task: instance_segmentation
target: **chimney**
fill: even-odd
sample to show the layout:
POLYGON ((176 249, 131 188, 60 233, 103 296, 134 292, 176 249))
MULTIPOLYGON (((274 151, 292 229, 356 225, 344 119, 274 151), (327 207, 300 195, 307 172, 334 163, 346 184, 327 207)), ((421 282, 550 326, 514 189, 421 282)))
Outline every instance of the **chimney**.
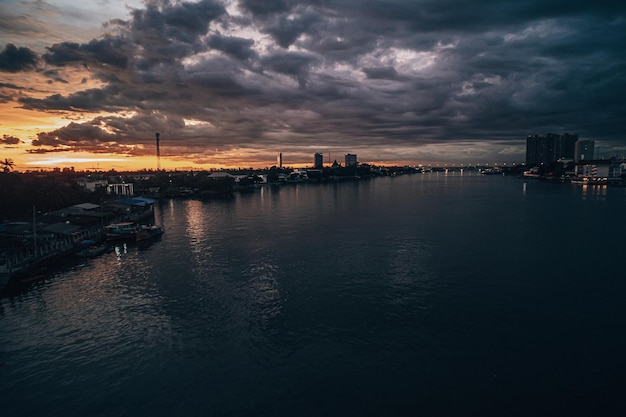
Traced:
POLYGON ((155 134, 156 138, 156 143, 157 161, 157 170, 159 170, 161 169, 160 164, 160 135, 158 132, 155 134))

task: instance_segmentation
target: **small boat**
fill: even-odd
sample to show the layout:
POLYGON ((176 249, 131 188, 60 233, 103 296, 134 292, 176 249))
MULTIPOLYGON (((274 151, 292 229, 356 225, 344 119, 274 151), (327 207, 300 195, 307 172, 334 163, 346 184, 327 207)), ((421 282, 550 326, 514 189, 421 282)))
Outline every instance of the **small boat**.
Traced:
POLYGON ((608 180, 603 178, 586 177, 582 177, 582 178, 571 179, 570 183, 574 184, 593 185, 606 185, 608 182, 608 180))
POLYGON ((98 256, 106 252, 108 247, 104 244, 98 244, 92 240, 84 240, 79 243, 76 251, 76 255, 82 257, 88 257, 90 258, 98 256))
POLYGON ((98 256, 106 252, 107 248, 104 244, 99 246, 91 246, 83 248, 81 248, 76 251, 76 255, 82 257, 86 257, 90 258, 98 256))
POLYGON ((135 237, 136 241, 140 241, 150 239, 159 236, 163 234, 163 230, 160 226, 156 225, 143 225, 136 230, 135 237))
POLYGON ((134 240, 138 229, 138 226, 133 222, 122 222, 118 223, 115 223, 105 226, 105 235, 107 240, 123 240, 130 239, 134 240))

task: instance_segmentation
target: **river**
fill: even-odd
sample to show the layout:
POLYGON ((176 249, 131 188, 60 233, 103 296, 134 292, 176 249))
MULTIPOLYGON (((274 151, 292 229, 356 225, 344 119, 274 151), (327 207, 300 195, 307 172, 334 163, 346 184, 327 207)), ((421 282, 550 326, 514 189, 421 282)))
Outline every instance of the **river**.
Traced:
POLYGON ((487 416, 624 415, 623 389, 626 385, 626 316, 624 266, 624 221, 626 189, 562 184, 458 172, 421 174, 341 183, 285 185, 234 195, 232 199, 159 201, 155 208, 155 221, 166 229, 163 237, 146 245, 120 245, 96 259, 74 259, 54 269, 47 278, 0 300, 0 407, 4 416, 349 416, 487 416))

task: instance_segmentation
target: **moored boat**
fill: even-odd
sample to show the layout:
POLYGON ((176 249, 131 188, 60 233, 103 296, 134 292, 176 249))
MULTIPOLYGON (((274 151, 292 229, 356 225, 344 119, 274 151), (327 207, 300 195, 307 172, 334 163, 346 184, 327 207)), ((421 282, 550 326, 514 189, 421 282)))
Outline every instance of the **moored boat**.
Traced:
POLYGON ((79 244, 79 247, 76 252, 76 255, 80 257, 86 257, 90 258, 98 256, 106 252, 108 248, 106 244, 97 244, 93 241, 84 241, 79 244))
POLYGON ((139 228, 138 228, 135 235, 136 241, 140 241, 150 239, 159 236, 163 234, 163 230, 161 226, 155 225, 143 225, 139 228))
POLYGON ((138 229, 138 226, 133 222, 122 222, 118 223, 115 223, 105 226, 105 236, 107 240, 123 240, 130 239, 134 240, 138 229))
POLYGON ((594 185, 607 185, 608 183, 608 179, 604 178, 586 177, 582 177, 580 178, 576 178, 569 181, 573 184, 594 185))

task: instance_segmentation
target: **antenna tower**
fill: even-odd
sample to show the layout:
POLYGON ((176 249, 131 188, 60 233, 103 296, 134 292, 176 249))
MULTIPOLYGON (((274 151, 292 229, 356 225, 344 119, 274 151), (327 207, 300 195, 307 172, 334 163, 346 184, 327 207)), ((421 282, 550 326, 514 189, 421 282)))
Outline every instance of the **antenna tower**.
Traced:
POLYGON ((159 172, 161 168, 160 163, 160 135, 158 132, 155 134, 156 138, 156 143, 157 161, 157 169, 159 172))

